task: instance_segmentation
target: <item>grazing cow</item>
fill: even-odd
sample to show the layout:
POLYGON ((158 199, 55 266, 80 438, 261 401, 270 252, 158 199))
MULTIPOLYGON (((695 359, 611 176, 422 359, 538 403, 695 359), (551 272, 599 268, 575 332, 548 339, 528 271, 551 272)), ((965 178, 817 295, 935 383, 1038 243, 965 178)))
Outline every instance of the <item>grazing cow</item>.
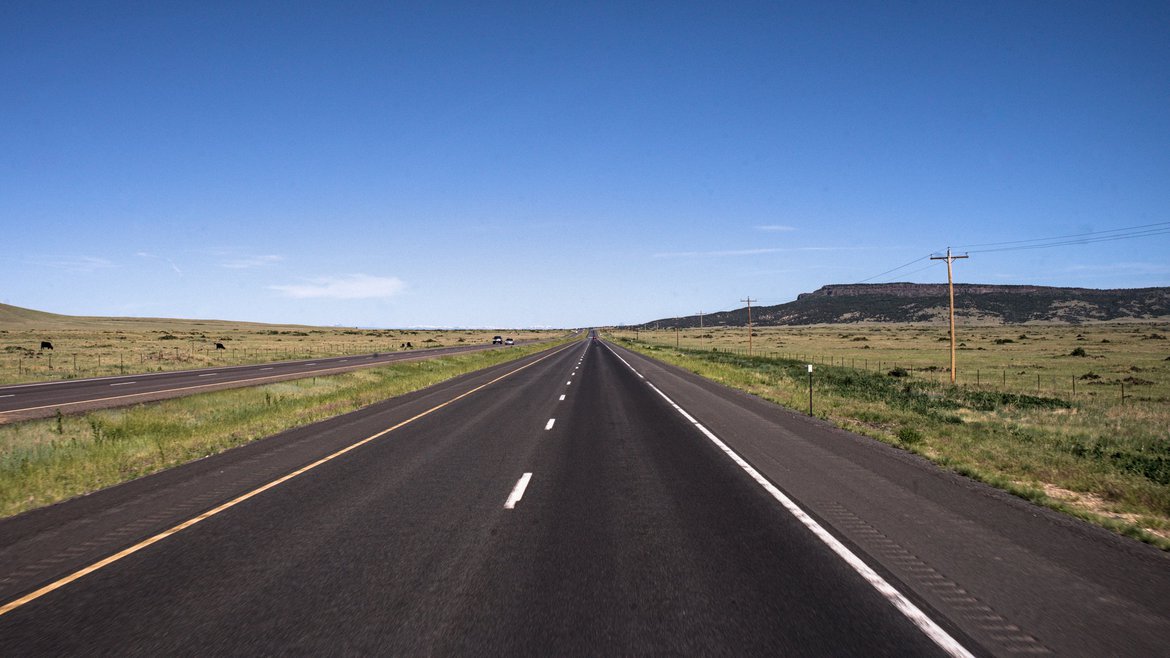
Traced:
POLYGON ((224 350, 226 349, 223 343, 217 342, 215 344, 215 349, 218 350, 224 350))
POLYGON ((54 349, 52 343, 49 341, 41 341, 40 348, 42 350, 47 349, 52 350, 54 349))
POLYGON ((400 349, 405 349, 406 347, 406 343, 401 343, 400 345, 400 349))
POLYGON ((406 348, 409 349, 413 349, 413 346, 411 342, 407 342, 406 344, 406 348))

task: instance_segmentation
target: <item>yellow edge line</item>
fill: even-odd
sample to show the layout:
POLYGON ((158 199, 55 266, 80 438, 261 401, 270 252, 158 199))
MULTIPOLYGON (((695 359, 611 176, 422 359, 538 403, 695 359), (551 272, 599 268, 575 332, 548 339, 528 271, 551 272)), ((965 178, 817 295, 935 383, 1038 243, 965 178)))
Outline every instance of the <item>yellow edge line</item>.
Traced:
POLYGON ((556 351, 509 372, 388 428, 337 451, 299 469, 244 494, 110 556, 59 579, 33 592, 0 607, 0 616, 5 614, 58 589, 207 519, 338 457, 481 390, 497 382, 547 359, 572 346, 570 343, 556 351))
MULTIPOLYGON (((304 376, 322 373, 339 372, 350 370, 367 368, 439 357, 455 354, 461 354, 461 352, 453 352, 448 354, 444 354, 410 357, 372 364, 351 366, 332 366, 322 369, 280 374, 237 380, 211 382, 206 384, 157 390, 134 394, 128 394, 116 396, 13 409, 0 412, 0 419, 6 415, 50 408, 57 408, 75 405, 90 404, 120 399, 139 397, 219 386, 242 384, 282 378, 288 378, 290 374, 304 376)), ((471 353, 479 350, 466 350, 471 353)))

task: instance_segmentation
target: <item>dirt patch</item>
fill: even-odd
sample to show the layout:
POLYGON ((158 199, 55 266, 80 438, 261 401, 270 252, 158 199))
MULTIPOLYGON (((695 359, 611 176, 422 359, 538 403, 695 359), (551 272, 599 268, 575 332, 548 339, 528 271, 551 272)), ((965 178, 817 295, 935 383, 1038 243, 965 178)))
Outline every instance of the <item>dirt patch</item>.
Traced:
POLYGON ((1162 529, 1152 528, 1143 522, 1141 515, 1112 511, 1110 503, 1100 496, 1089 493, 1077 492, 1046 483, 1040 485, 1048 497, 1075 508, 1105 517, 1124 521, 1142 528, 1148 532, 1166 539, 1170 539, 1170 531, 1162 529))

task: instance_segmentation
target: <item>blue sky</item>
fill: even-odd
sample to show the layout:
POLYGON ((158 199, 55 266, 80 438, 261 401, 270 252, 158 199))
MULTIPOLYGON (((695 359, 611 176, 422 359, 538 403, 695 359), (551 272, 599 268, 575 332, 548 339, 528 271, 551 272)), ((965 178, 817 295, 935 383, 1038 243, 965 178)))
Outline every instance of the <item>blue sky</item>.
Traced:
MULTIPOLYGON (((6 2, 0 8, 0 302, 67 314, 187 317, 360 326, 571 326, 624 323, 733 308, 743 296, 779 304, 825 284, 858 282, 948 247, 1079 235, 1170 221, 1170 7, 1166 2, 723 3, 141 2, 6 2)), ((1107 287, 1170 286, 1170 234, 1159 229, 1146 237, 1042 249, 975 253, 956 266, 957 281, 1107 287)), ((928 260, 873 280, 945 281, 945 266, 928 260)))

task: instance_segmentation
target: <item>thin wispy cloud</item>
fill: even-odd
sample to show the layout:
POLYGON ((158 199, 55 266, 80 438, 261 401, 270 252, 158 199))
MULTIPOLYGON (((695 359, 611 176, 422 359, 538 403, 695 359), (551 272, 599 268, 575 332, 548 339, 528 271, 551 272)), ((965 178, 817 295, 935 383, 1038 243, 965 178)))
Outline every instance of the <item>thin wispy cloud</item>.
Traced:
POLYGON ((52 256, 34 257, 25 262, 39 266, 53 268, 75 273, 91 273, 116 267, 115 263, 104 258, 84 255, 82 256, 52 256))
POLYGON ((206 249, 197 253, 209 256, 217 261, 215 265, 227 269, 258 269, 284 261, 284 256, 275 254, 260 254, 248 253, 242 249, 234 248, 224 248, 222 249, 206 249))
POLYGON ((1069 273, 1108 274, 1170 274, 1170 265, 1144 262, 1122 262, 1117 263, 1094 265, 1078 265, 1067 267, 1064 271, 1069 273))
POLYGON ((406 284, 396 277, 381 277, 362 274, 353 274, 336 277, 321 277, 299 284, 275 285, 268 287, 281 293, 285 296, 297 299, 328 299, 343 300, 389 298, 401 293, 406 288, 406 284))
POLYGON ((790 248, 757 248, 733 250, 694 251, 674 252, 664 252, 653 254, 653 258, 709 258, 749 256, 779 253, 813 252, 834 251, 847 251, 865 249, 861 247, 794 247, 790 248))
POLYGON ((789 232, 798 230, 795 227, 787 225, 759 225, 755 227, 758 230, 768 232, 789 232))
POLYGON ((174 261, 167 257, 161 256, 147 252, 140 251, 135 254, 139 257, 154 260, 158 260, 166 262, 176 274, 183 277, 183 272, 174 262, 174 261))
POLYGON ((278 263, 284 260, 284 256, 268 254, 270 255, 260 255, 236 257, 220 263, 220 267, 231 269, 255 269, 278 263))

